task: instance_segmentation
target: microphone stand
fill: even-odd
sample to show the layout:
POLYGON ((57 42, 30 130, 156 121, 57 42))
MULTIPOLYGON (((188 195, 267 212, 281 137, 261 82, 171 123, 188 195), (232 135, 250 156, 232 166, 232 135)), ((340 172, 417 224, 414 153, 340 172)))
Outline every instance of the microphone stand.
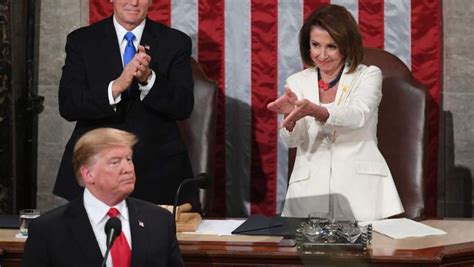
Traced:
POLYGON ((209 183, 210 177, 207 173, 200 173, 197 177, 193 178, 186 179, 181 182, 177 190, 174 201, 173 210, 173 216, 176 222, 176 211, 181 191, 184 185, 189 184, 187 183, 192 183, 196 182, 199 188, 203 189, 207 188, 209 183))
POLYGON ((194 181, 194 177, 193 179, 187 179, 182 181, 179 186, 177 190, 177 192, 174 200, 173 211, 173 217, 176 222, 176 211, 179 199, 179 198, 182 188, 184 185, 194 181))
POLYGON ((110 237, 108 237, 109 239, 107 241, 107 246, 104 258, 102 262, 101 267, 106 267, 106 263, 110 250, 112 246, 113 241, 115 233, 115 229, 112 228, 111 231, 110 237))
POLYGON ((122 230, 121 228, 121 224, 120 220, 116 217, 112 217, 107 220, 105 227, 106 239, 106 249, 104 258, 102 262, 101 267, 102 267, 106 266, 106 262, 110 251, 113 244, 118 235, 120 234, 122 230))

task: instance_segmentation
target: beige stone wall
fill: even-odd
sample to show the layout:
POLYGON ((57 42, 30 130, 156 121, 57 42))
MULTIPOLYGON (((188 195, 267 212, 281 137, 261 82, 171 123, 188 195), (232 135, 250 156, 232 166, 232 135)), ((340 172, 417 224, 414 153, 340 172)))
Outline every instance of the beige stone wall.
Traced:
POLYGON ((474 171, 474 111, 473 107, 474 99, 474 19, 472 15, 474 11, 474 2, 470 0, 458 0, 454 1, 444 1, 444 90, 443 94, 444 106, 444 110, 449 110, 453 112, 455 131, 454 130, 455 140, 456 164, 468 167, 474 171))
POLYGON ((444 65, 443 85, 444 89, 443 96, 443 109, 453 112, 455 164, 458 166, 468 168, 474 176, 474 83, 474 18, 472 15, 474 11, 474 1, 470 0, 458 0, 454 1, 443 1, 444 65))
MULTIPOLYGON (((63 149, 72 130, 73 124, 67 122, 58 115, 57 95, 59 79, 64 58, 64 46, 67 33, 87 23, 88 19, 88 0, 41 0, 39 74, 39 94, 45 96, 45 109, 40 115, 39 121, 38 190, 38 207, 43 210, 48 210, 64 202, 51 194, 63 149)), ((455 164, 469 168, 474 174, 474 111, 472 107, 474 102, 474 27, 474 0, 454 0, 452 1, 443 1, 444 47, 444 91, 443 95, 444 109, 452 111, 454 116, 455 156, 455 164)))
POLYGON ((37 204, 38 208, 44 211, 64 203, 63 199, 56 197, 51 193, 53 188, 56 177, 59 164, 64 147, 72 131, 74 124, 66 121, 60 117, 58 110, 58 102, 57 95, 61 73, 61 68, 64 63, 64 58, 65 54, 64 50, 67 34, 80 26, 88 24, 88 16, 89 0, 41 0, 40 15, 39 54, 39 65, 38 94, 45 97, 44 106, 44 110, 39 116, 38 149, 38 187, 37 204))

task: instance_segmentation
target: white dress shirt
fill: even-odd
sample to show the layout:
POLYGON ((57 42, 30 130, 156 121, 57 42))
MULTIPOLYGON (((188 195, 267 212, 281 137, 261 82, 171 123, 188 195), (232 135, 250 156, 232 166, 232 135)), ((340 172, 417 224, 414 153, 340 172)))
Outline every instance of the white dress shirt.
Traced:
MULTIPOLYGON (((113 22, 117 36, 118 43, 120 48, 120 52, 122 63, 123 65, 123 56, 127 42, 124 37, 127 32, 128 32, 123 26, 119 24, 114 15, 113 17, 113 22)), ((155 74, 152 69, 151 73, 148 78, 147 85, 143 85, 139 84, 140 96, 140 100, 143 100, 144 98, 149 92, 155 82, 156 78, 155 74)), ((138 46, 140 42, 143 32, 145 26, 146 20, 143 20, 140 24, 131 31, 134 34, 135 38, 133 41, 136 51, 138 51, 138 46)), ((110 105, 114 105, 118 104, 121 100, 121 95, 118 95, 114 100, 112 93, 112 85, 113 81, 110 81, 108 88, 108 93, 109 101, 110 105)))
MULTIPOLYGON (((100 249, 103 256, 105 256, 106 248, 106 235, 104 229, 106 223, 109 218, 107 213, 111 207, 99 200, 86 188, 83 195, 84 206, 97 241, 100 249)), ((123 201, 118 204, 114 207, 121 213, 117 216, 120 220, 122 225, 122 232, 124 233, 131 250, 131 237, 129 217, 128 208, 124 199, 123 201)), ((109 253, 106 264, 108 266, 113 266, 112 261, 111 254, 109 253)))

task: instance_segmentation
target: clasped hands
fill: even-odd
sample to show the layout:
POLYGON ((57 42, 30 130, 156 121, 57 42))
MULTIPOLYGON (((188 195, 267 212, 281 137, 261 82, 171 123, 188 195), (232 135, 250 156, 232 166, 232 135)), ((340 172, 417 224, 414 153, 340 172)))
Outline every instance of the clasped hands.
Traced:
POLYGON ((306 116, 314 114, 314 109, 316 105, 310 101, 306 99, 299 100, 294 92, 289 88, 285 86, 285 93, 281 96, 272 102, 270 102, 267 106, 268 109, 274 112, 284 114, 284 118, 278 127, 285 128, 291 132, 294 128, 298 120, 306 116))
POLYGON ((121 74, 112 84, 112 92, 115 98, 124 91, 128 89, 135 78, 141 83, 146 82, 151 73, 149 66, 151 59, 151 57, 147 54, 143 45, 138 45, 138 51, 134 57, 124 68, 121 74))

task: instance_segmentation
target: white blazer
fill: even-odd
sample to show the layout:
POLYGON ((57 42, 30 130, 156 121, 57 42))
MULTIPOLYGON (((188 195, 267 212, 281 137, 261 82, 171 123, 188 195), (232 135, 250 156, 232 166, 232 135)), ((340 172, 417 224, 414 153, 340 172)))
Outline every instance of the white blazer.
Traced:
MULTIPOLYGON (((331 213, 333 218, 362 221, 379 219, 402 213, 404 210, 388 166, 377 146, 377 136, 378 108, 382 95, 382 73, 378 67, 359 65, 354 73, 347 74, 347 65, 339 82, 334 104, 328 106, 329 117, 324 124, 309 116, 299 119, 292 133, 282 128, 279 135, 289 147, 297 147, 297 154, 293 171, 291 175, 282 216, 299 217, 306 217, 309 213, 316 212, 327 214, 331 213)), ((315 68, 310 68, 289 76, 287 86, 301 99, 306 99, 320 106, 317 72, 315 68)))

